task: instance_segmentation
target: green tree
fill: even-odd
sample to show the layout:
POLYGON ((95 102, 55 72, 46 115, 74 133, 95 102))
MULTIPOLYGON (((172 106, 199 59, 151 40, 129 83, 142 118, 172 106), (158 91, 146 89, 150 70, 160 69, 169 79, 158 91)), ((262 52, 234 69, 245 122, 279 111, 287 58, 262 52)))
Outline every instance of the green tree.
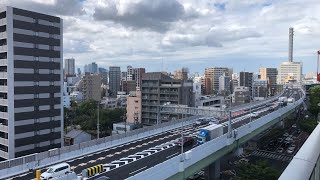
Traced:
POLYGON ((318 124, 317 120, 315 119, 303 119, 305 120, 301 120, 297 123, 299 123, 299 126, 303 131, 308 133, 311 134, 312 132, 318 124))
POLYGON ((315 86, 309 89, 310 93, 310 105, 309 110, 313 115, 317 116, 319 112, 320 108, 318 105, 320 102, 320 86, 315 86))
POLYGON ((237 168, 236 172, 237 176, 235 179, 242 180, 275 180, 279 178, 280 174, 278 171, 269 166, 267 162, 265 161, 259 161, 255 164, 247 163, 242 163, 238 164, 236 168, 237 168))

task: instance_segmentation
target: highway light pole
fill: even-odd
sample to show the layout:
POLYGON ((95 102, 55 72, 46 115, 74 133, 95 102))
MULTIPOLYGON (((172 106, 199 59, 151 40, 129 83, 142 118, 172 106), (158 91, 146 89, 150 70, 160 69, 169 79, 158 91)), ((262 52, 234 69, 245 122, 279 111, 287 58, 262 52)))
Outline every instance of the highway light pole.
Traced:
POLYGON ((98 100, 97 107, 97 139, 99 139, 99 113, 100 109, 99 111, 100 107, 100 103, 98 100))

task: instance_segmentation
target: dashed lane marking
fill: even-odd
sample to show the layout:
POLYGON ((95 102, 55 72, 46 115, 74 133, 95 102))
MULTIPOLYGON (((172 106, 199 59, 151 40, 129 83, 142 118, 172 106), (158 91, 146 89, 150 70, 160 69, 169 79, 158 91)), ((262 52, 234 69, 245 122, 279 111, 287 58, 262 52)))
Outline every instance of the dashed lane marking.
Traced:
POLYGON ((114 154, 110 154, 105 157, 110 157, 114 156, 114 154))
POLYGON ((84 166, 88 163, 82 163, 77 166, 84 166))
POLYGON ((96 160, 90 160, 89 163, 93 163, 97 161, 96 160))
POLYGON ((102 157, 98 158, 98 160, 102 160, 106 158, 105 157, 102 157))

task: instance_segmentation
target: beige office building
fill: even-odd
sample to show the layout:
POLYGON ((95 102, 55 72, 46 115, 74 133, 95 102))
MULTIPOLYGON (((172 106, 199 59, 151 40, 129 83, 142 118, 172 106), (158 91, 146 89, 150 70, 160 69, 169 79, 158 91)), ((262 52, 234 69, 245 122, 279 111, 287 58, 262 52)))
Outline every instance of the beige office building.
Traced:
POLYGON ((102 81, 101 80, 101 76, 97 74, 92 74, 86 73, 82 78, 78 85, 77 89, 83 93, 83 101, 89 100, 91 99, 96 101, 100 101, 101 99, 101 85, 102 81))
POLYGON ((302 62, 283 62, 279 65, 278 72, 277 83, 280 84, 284 84, 288 82, 290 80, 294 80, 298 82, 299 83, 301 83, 302 79, 302 69, 303 65, 302 62))
POLYGON ((141 123, 141 91, 133 91, 127 98, 127 122, 130 123, 141 123))
POLYGON ((206 84, 211 84, 212 88, 210 88, 206 86, 207 91, 206 94, 213 94, 214 91, 219 91, 219 77, 224 75, 227 76, 231 76, 233 72, 233 70, 226 67, 213 67, 209 68, 206 68, 205 71, 205 77, 206 79, 210 79, 211 82, 206 84))

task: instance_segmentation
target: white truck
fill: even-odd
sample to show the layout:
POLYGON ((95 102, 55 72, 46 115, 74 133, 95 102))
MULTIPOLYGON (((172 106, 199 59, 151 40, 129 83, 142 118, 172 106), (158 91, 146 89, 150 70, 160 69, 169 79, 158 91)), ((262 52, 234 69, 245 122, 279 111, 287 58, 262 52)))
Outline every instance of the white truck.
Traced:
POLYGON ((283 96, 284 97, 279 97, 278 102, 279 105, 282 106, 286 106, 288 101, 288 98, 283 96))
POLYGON ((288 101, 287 99, 288 104, 291 104, 295 102, 295 98, 288 98, 288 101))
POLYGON ((202 144, 213 139, 222 135, 223 135, 223 126, 220 124, 212 124, 212 125, 205 127, 201 129, 200 130, 198 135, 197 142, 200 144, 202 144))

